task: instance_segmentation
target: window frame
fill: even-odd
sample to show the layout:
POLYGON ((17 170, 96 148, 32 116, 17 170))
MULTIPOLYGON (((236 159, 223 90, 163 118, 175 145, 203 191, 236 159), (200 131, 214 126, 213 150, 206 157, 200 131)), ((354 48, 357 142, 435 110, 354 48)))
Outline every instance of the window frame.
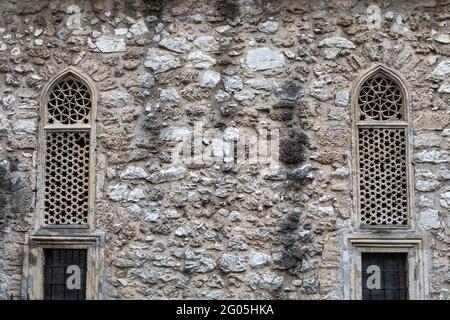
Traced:
POLYGON ((415 221, 412 208, 414 201, 413 189, 414 181, 411 164, 412 158, 412 145, 413 141, 411 111, 411 101, 409 92, 407 89, 406 81, 395 71, 383 65, 377 65, 367 70, 364 70, 353 85, 351 92, 352 120, 352 165, 354 169, 352 170, 353 190, 353 195, 355 200, 353 206, 353 220, 357 230, 371 229, 374 230, 409 230, 415 228, 415 221), (360 187, 361 183, 360 178, 360 174, 359 139, 359 128, 404 128, 406 132, 406 152, 405 159, 406 163, 407 199, 407 225, 369 225, 361 223, 361 206, 360 187), (360 111, 358 100, 360 90, 362 85, 371 77, 381 72, 387 77, 397 82, 403 95, 404 121, 395 120, 381 121, 372 120, 364 121, 359 121, 360 111))
POLYGON ((37 202, 35 220, 35 231, 42 229, 84 229, 93 230, 95 219, 95 166, 96 125, 97 93, 93 81, 87 76, 73 67, 68 67, 61 71, 49 81, 42 92, 40 99, 39 126, 38 140, 37 181, 37 202), (45 224, 44 217, 45 206, 44 201, 45 178, 46 158, 46 133, 52 131, 86 131, 90 132, 89 153, 89 175, 88 198, 88 224, 69 224, 53 225, 45 224), (86 85, 91 95, 91 104, 90 121, 89 125, 78 124, 70 125, 47 125, 47 106, 49 94, 55 84, 67 77, 72 77, 86 85))
POLYGON ((104 268, 104 257, 105 235, 101 232, 91 233, 93 234, 79 235, 32 235, 26 236, 24 250, 23 271, 21 293, 22 299, 40 300, 44 299, 44 272, 45 254, 44 249, 83 249, 87 250, 86 289, 86 300, 102 299, 104 295, 104 291, 105 287, 102 272, 104 268))
POLYGON ((430 262, 429 252, 424 248, 427 248, 427 239, 426 235, 409 231, 374 236, 367 233, 357 233, 344 236, 344 248, 343 257, 344 273, 343 277, 344 281, 344 299, 362 300, 362 262, 361 253, 366 252, 389 253, 407 253, 408 281, 408 300, 424 300, 429 298, 428 273, 430 262))

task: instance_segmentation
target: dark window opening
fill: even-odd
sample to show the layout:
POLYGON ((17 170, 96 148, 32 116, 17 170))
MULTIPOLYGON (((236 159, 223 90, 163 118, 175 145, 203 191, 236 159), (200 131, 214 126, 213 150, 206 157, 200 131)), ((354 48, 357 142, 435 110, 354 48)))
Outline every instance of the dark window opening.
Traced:
POLYGON ((44 299, 49 300, 86 300, 86 280, 87 258, 87 250, 83 249, 45 249, 44 280, 44 299))
POLYGON ((362 253, 362 300, 408 300, 408 283, 407 260, 407 253, 362 253))

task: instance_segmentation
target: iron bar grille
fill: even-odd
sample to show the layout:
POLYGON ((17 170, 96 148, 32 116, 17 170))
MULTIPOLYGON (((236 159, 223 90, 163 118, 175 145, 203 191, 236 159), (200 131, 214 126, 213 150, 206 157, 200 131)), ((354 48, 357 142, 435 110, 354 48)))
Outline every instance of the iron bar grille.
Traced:
POLYGON ((87 258, 87 250, 83 249, 45 249, 44 280, 44 299, 49 300, 86 300, 86 280, 87 258), (67 272, 67 268, 72 265, 77 265, 80 269, 80 289, 69 289, 67 285, 67 281, 71 274, 67 272))
POLYGON ((406 259, 408 255, 405 253, 362 253, 362 300, 408 300, 408 276, 406 259), (380 268, 380 283, 381 285, 379 289, 369 289, 367 285, 367 280, 373 273, 367 273, 368 266, 375 265, 380 268))

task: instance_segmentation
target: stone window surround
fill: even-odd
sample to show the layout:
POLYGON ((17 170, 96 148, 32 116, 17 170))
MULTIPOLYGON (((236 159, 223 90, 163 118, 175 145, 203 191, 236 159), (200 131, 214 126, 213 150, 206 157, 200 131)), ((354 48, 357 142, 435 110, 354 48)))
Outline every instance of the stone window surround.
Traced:
POLYGON ((41 300, 44 296, 43 286, 44 276, 43 271, 45 258, 44 255, 44 249, 52 248, 55 249, 87 249, 87 255, 86 292, 86 300, 102 299, 104 287, 102 276, 104 260, 104 233, 98 233, 71 235, 57 235, 53 234, 31 235, 27 236, 25 242, 24 249, 23 272, 21 290, 22 299, 41 300))
POLYGON ((36 209, 34 217, 34 232, 26 236, 24 247, 23 262, 23 270, 21 288, 21 299, 43 299, 43 277, 44 249, 48 248, 69 249, 87 249, 86 299, 103 299, 105 289, 103 277, 104 263, 103 251, 105 245, 103 232, 94 231, 95 213, 95 159, 96 129, 95 124, 97 104, 97 92, 93 81, 74 67, 67 67, 55 75, 46 85, 40 98, 40 115, 38 141, 45 141, 45 132, 46 107, 48 92, 56 82, 68 76, 72 76, 83 82, 90 89, 91 97, 90 152, 89 177, 89 208, 87 225, 45 225, 43 217, 44 211, 44 179, 45 157, 43 157, 43 143, 38 143, 37 184, 37 194, 36 209))
POLYGON ((376 64, 376 65, 361 72, 351 89, 352 121, 352 165, 353 195, 355 200, 353 206, 353 220, 357 230, 369 229, 378 230, 415 230, 415 219, 412 208, 414 201, 414 196, 411 188, 414 184, 412 170, 411 166, 413 137, 412 130, 411 100, 406 81, 398 72, 382 64, 376 64), (398 128, 402 127, 406 129, 407 145, 406 159, 407 167, 407 194, 408 203, 407 207, 408 213, 408 222, 406 226, 390 225, 362 225, 360 213, 359 178, 358 135, 358 128, 362 126, 370 128, 371 127, 377 128, 383 127, 398 128), (358 95, 359 89, 366 80, 375 74, 380 72, 393 79, 398 83, 401 88, 404 99, 404 111, 405 121, 359 121, 359 114, 358 95))
POLYGON ((425 300, 429 298, 428 280, 429 258, 427 239, 426 235, 414 232, 400 232, 398 231, 390 234, 374 235, 371 233, 355 233, 344 236, 344 247, 342 259, 343 259, 344 271, 343 277, 344 285, 344 300, 362 300, 362 291, 361 278, 362 274, 361 265, 361 252, 400 253, 407 253, 409 300, 425 300))
MULTIPOLYGON (((96 128, 95 124, 97 104, 97 93, 94 82, 87 76, 80 71, 73 67, 67 67, 62 70, 53 77, 47 84, 42 92, 40 99, 40 116, 38 141, 43 142, 45 139, 46 128, 45 123, 47 108, 47 101, 49 92, 55 83, 68 76, 72 76, 83 82, 89 88, 91 95, 91 122, 88 126, 90 129, 90 153, 89 174, 88 225, 46 225, 44 222, 44 179, 45 157, 44 155, 45 147, 43 143, 38 143, 37 184, 37 200, 36 211, 34 219, 35 231, 42 229, 84 229, 93 230, 93 226, 95 221, 95 158, 96 133, 95 135, 96 128)), ((64 126, 65 131, 71 128, 64 126)), ((58 127, 52 126, 52 129, 57 129, 58 127)))

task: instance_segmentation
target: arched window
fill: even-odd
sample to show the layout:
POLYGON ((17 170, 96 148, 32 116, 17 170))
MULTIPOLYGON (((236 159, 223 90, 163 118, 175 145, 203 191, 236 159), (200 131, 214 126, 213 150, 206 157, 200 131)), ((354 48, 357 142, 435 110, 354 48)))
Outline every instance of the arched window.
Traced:
POLYGON ((93 134, 96 99, 89 80, 71 68, 61 74, 52 81, 44 92, 41 122, 41 129, 42 167, 43 171, 42 182, 43 186, 42 203, 43 211, 41 224, 46 225, 88 225, 93 194, 89 191, 92 187, 93 134))
POLYGON ((409 166, 408 143, 408 96, 400 78, 384 67, 378 67, 369 72, 359 83, 356 89, 354 103, 354 110, 356 145, 356 164, 359 222, 361 226, 408 226, 410 222, 409 215, 409 166))

